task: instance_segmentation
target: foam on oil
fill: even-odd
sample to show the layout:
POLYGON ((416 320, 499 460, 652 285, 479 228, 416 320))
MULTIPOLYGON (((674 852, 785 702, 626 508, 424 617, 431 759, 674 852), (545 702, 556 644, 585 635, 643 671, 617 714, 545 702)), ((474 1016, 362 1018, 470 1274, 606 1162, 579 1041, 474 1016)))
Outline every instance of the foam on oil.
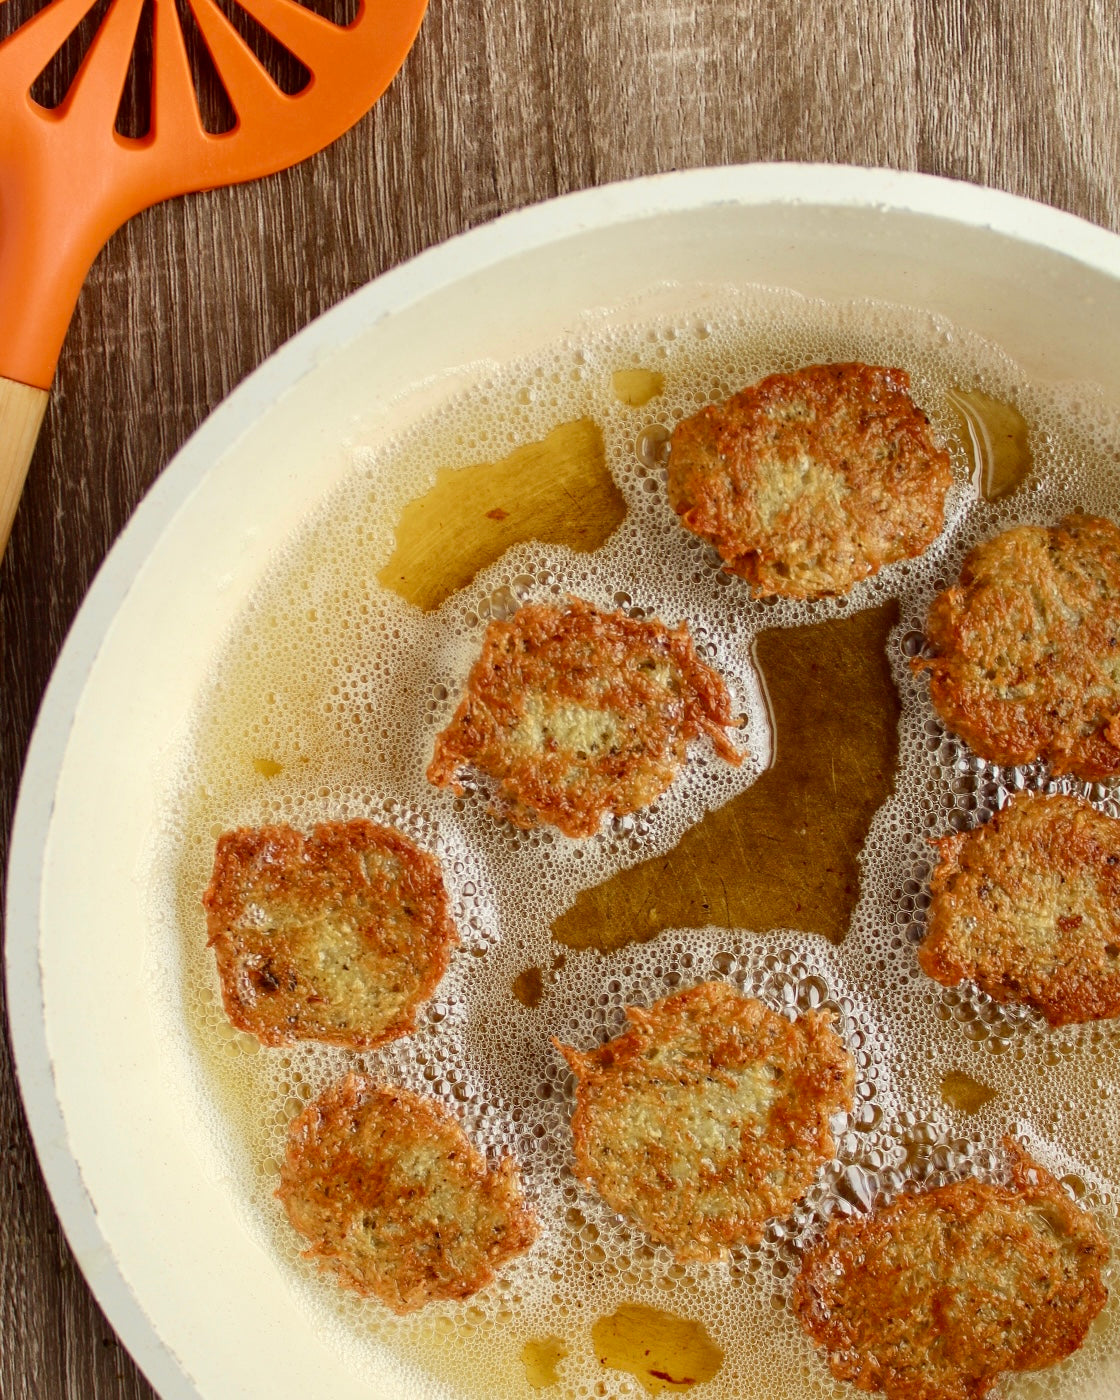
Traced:
MULTIPOLYGON (((409 1396, 533 1396, 521 1354, 532 1339, 560 1338, 557 1397, 638 1396, 637 1380, 599 1365, 590 1336, 594 1321, 628 1302, 699 1318, 726 1359, 702 1392, 713 1399, 844 1396, 785 1306, 800 1243, 831 1212, 863 1209, 880 1187, 1001 1173, 998 1139, 1012 1131, 1084 1201, 1120 1245, 1120 1023, 1047 1030, 1038 1017, 930 983, 917 968, 932 836, 978 823, 1021 786, 1084 791, 1109 812, 1120 812, 1114 789, 1048 781, 1041 769, 1002 769, 975 759, 933 716, 926 683, 909 672, 929 603, 975 542, 1015 522, 1050 523, 1075 507, 1115 516, 1120 510, 1120 423, 1093 398, 1031 385, 1000 351, 927 314, 867 303, 836 307, 765 289, 721 296, 717 312, 601 327, 505 368, 445 404, 398 440, 353 448, 353 473, 275 560, 213 665, 183 748, 152 868, 151 987, 168 1050, 167 1077, 202 1156, 332 1345, 371 1378, 389 1350, 409 1396), (572 1082, 549 1037, 586 1047, 619 1031, 624 1009, 707 977, 724 978, 786 1012, 831 1005, 859 1069, 855 1108, 838 1130, 838 1156, 790 1220, 773 1224, 763 1245, 718 1264, 682 1266, 605 1208, 569 1172, 572 1082), (903 706, 897 791, 875 815, 862 858, 863 884, 850 935, 841 946, 783 931, 674 930, 617 954, 569 953, 535 1007, 519 1004, 509 986, 527 964, 551 964, 550 926, 579 890, 673 845, 688 826, 752 782, 766 763, 771 739, 749 652, 758 630, 831 619, 894 595, 903 617, 888 646, 903 706), (702 653, 725 674, 744 718, 749 761, 736 771, 698 744, 682 777, 654 806, 579 844, 547 829, 524 834, 492 819, 482 790, 457 798, 424 782, 433 736, 449 717, 488 620, 527 600, 569 594, 690 625, 702 653), (678 524, 664 498, 664 443, 675 421, 765 375, 817 361, 850 359, 907 367, 915 396, 953 452, 956 474, 945 532, 923 559, 893 566, 838 601, 760 603, 678 524), (299 826, 362 815, 395 824, 440 855, 464 943, 413 1036, 364 1056, 316 1045, 266 1050, 225 1021, 200 904, 220 830, 283 820, 299 826), (301 1244, 272 1195, 288 1122, 312 1096, 351 1065, 444 1099, 488 1152, 515 1151, 543 1232, 534 1248, 467 1304, 433 1306, 403 1320, 338 1289, 300 1257, 301 1244), (378 585, 402 506, 432 483, 437 468, 495 459, 583 415, 596 420, 629 515, 605 546, 590 556, 533 544, 519 546, 427 616, 378 585), (956 385, 1017 404, 1031 428, 1034 472, 1023 488, 996 502, 977 499, 948 391, 956 385), (941 1087, 948 1070, 973 1074, 996 1093, 974 1113, 948 1108, 941 1087), (639 366, 663 376, 662 392, 639 407, 619 400, 612 375, 639 366)), ((1051 1371, 1007 1382, 1009 1397, 1107 1396, 1120 1387, 1120 1307, 1114 1299, 1079 1353, 1051 1371)))

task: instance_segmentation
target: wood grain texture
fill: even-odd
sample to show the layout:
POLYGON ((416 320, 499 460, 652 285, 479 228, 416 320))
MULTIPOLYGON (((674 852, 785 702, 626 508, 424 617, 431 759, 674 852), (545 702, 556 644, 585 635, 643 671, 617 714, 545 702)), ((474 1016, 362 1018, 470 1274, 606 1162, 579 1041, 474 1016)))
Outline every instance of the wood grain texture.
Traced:
POLYGON ((0 557, 6 545, 27 471, 33 454, 48 401, 47 391, 0 377, 0 557))
MULTIPOLYGON (((6 840, 22 759, 38 703, 66 629, 99 562, 147 487, 190 432, 245 374, 310 319, 374 276, 431 244, 510 209, 587 185, 680 167, 758 160, 837 161, 918 169, 977 181, 1055 204, 1114 229, 1120 227, 1120 11, 1112 0, 553 0, 433 0, 419 40, 396 82, 371 114, 330 150, 292 171, 251 186, 213 192, 151 210, 116 235, 95 266, 80 301, 0 578, 0 703, 3 707, 0 825, 6 840)), ((10 1070, 0 1068, 0 1395, 6 1400, 131 1400, 152 1395, 92 1302, 60 1236, 30 1148, 10 1070)), ((0 4, 0 34, 11 28, 22 0, 0 4)))

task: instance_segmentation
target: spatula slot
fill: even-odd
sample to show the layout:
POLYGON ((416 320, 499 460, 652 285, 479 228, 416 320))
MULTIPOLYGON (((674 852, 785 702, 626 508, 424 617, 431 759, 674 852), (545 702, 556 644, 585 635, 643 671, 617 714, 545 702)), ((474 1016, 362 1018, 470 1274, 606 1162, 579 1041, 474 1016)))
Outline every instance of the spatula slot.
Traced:
POLYGON ((359 14, 361 7, 361 0, 296 0, 301 6, 341 27, 351 25, 359 14))
POLYGON ((233 0, 215 0, 219 7, 281 91, 288 95, 294 95, 304 90, 310 81, 311 73, 301 60, 233 0))
POLYGON ((111 6, 113 0, 95 0, 94 4, 49 61, 29 88, 33 100, 46 109, 53 110, 63 103, 95 36, 111 6))
POLYGON ((0 0, 0 43, 12 34, 48 4, 51 0, 0 0))
POLYGON ((115 122, 115 130, 125 138, 140 139, 148 135, 151 125, 154 0, 146 0, 141 13, 129 67, 115 122))
POLYGON ((233 130, 239 119, 199 29, 188 0, 175 0, 177 11, 194 85, 197 105, 203 130, 210 135, 221 135, 233 130))

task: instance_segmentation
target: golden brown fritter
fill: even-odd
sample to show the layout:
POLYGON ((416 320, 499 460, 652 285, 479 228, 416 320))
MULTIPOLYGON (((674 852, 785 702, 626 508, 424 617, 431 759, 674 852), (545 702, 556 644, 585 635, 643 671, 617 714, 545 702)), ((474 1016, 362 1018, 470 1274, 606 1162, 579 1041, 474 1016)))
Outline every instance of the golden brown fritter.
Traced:
POLYGON ((232 1023, 270 1046, 311 1039, 364 1050, 413 1031, 417 1007, 435 991, 458 941, 438 861, 399 832, 362 819, 317 825, 309 838, 288 826, 234 830, 219 837, 211 883, 203 897, 226 1010, 232 1023))
POLYGON ((904 370, 853 363, 809 366, 791 374, 776 374, 679 423, 672 435, 668 472, 669 501, 687 528, 716 547, 730 572, 743 576, 761 595, 811 599, 843 592, 891 562, 921 554, 941 531, 951 472, 948 454, 934 442, 926 415, 909 398, 909 376, 904 370))
POLYGON ((343 1287, 376 1298, 401 1315, 435 1301, 467 1298, 491 1281, 499 1267, 531 1246, 539 1230, 522 1197, 516 1164, 507 1156, 492 1171, 451 1113, 435 1100, 395 1087, 380 1087, 367 1077, 351 1074, 319 1095, 291 1124, 278 1192, 293 1226, 313 1244, 307 1253, 343 1287))
POLYGON ((437 739, 427 775, 431 783, 461 792, 457 774, 467 764, 499 781, 506 816, 522 828, 546 821, 574 838, 594 835, 605 813, 624 815, 649 804, 669 786, 685 759, 687 742, 705 732, 723 758, 736 765, 742 758, 723 731, 736 724, 727 687, 717 673, 699 659, 684 623, 671 630, 656 620, 638 621, 573 598, 565 607, 537 604, 522 606, 509 622, 491 622, 454 718, 437 739))
POLYGON ((1082 799, 1064 795, 1036 796, 1020 793, 984 827, 937 841, 941 859, 932 877, 928 932, 917 956, 927 975, 950 987, 968 978, 998 1002, 1024 1002, 1040 1010, 1053 1026, 1120 1015, 1120 821, 1102 814, 1082 799))
POLYGON ((1120 530, 1110 520, 1074 514, 1053 527, 1020 526, 974 548, 964 561, 959 584, 939 595, 930 610, 926 633, 932 655, 911 664, 931 672, 931 698, 940 715, 980 756, 1001 764, 1022 764, 1045 758, 1055 773, 1072 773, 1087 780, 1120 774, 1120 530))
POLYGON ((1101 1275, 1111 1251, 1092 1216, 1076 1206, 1058 1182, 1012 1141, 1006 1141, 1013 1178, 1009 1187, 970 1180, 900 1197, 866 1216, 833 1219, 822 1238, 806 1252, 792 1295, 792 1308, 812 1341, 826 1349, 832 1374, 866 1391, 884 1391, 889 1400, 978 1400, 992 1388, 1001 1372, 1038 1370, 1075 1352, 1108 1297, 1101 1275))
POLYGON ((628 1026, 620 1035, 587 1055, 556 1042, 578 1079, 576 1108, 572 1121, 577 1176, 595 1187, 612 1208, 633 1218, 655 1239, 669 1245, 679 1260, 716 1258, 733 1246, 758 1244, 768 1221, 788 1214, 834 1151, 829 1118, 852 1107, 855 1065, 824 1012, 810 1012, 793 1023, 721 982, 707 982, 657 1001, 649 1010, 627 1008, 628 1026))

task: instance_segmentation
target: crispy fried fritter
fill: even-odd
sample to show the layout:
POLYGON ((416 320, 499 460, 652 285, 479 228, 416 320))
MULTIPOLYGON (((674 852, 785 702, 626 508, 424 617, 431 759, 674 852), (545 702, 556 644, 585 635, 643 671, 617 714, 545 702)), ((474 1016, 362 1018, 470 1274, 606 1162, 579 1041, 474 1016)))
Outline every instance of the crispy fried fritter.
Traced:
POLYGON ((270 1046, 310 1039, 356 1048, 370 1048, 414 1030, 416 1007, 430 996, 442 977, 458 940, 438 861, 399 832, 360 820, 317 825, 309 838, 288 826, 234 830, 219 837, 211 883, 203 897, 226 1010, 232 1023, 270 1046))
POLYGON ((788 1213, 835 1150, 829 1118, 852 1107, 854 1064, 825 1013, 811 1011, 793 1023, 721 982, 707 982, 657 1001, 649 1010, 627 1008, 628 1026, 620 1035, 587 1055, 556 1042, 578 1079, 577 1105, 572 1122, 577 1176, 595 1187, 611 1207, 637 1220, 652 1237, 671 1246, 679 1260, 716 1258, 732 1246, 758 1244, 768 1221, 788 1213))
POLYGON ((1006 1141, 1013 1176, 1010 1187, 969 1180, 902 1197, 866 1216, 833 1220, 821 1240, 806 1252, 792 1295, 792 1307, 808 1335, 827 1352, 832 1374, 866 1391, 884 1391, 889 1400, 978 1400, 991 1389, 1001 1371, 1037 1371, 1075 1352, 1108 1297, 1101 1275, 1111 1251, 1094 1218, 1073 1203, 1059 1183, 1012 1141, 1006 1141))
POLYGON ((532 1245, 539 1226, 523 1201, 516 1164, 508 1155, 492 1171, 451 1113, 435 1100, 398 1088, 380 1087, 367 1077, 351 1074, 319 1095, 291 1124, 278 1192, 293 1226, 313 1244, 307 1253, 343 1287, 376 1298, 401 1315, 434 1301, 467 1298, 491 1281, 499 1267, 532 1245))
POLYGON ((939 595, 931 607, 926 632, 932 657, 914 659, 914 667, 931 671, 931 698, 940 715, 980 756, 1002 764, 1021 764, 1047 758, 1054 773, 1071 773, 1088 780, 1120 774, 1120 529, 1109 520, 1073 514, 1054 527, 1020 526, 974 548, 964 561, 959 584, 939 595))
POLYGON ((795 373, 774 375, 682 421, 673 432, 668 471, 669 500, 687 528, 715 546, 731 572, 741 575, 761 594, 811 599, 844 592, 888 563, 921 554, 941 531, 951 472, 948 454, 934 442, 927 418, 908 395, 910 377, 904 370, 853 363, 809 366, 795 373))
POLYGON ((685 759, 687 742, 705 732, 725 760, 738 765, 742 757, 723 732, 736 723, 727 689, 719 675, 699 659, 684 623, 671 630, 656 620, 638 621, 573 598, 566 607, 537 604, 522 606, 509 622, 491 622, 454 718, 437 739, 427 774, 430 783, 459 790, 458 773, 467 764, 498 780, 509 819, 525 828, 543 820, 578 838, 595 834, 605 813, 624 815, 649 804, 668 787, 685 759))
POLYGON ((927 975, 950 987, 968 978, 998 1002, 1024 1002, 1040 1010, 1053 1026, 1120 1015, 1120 821, 1099 812, 1083 799, 1062 795, 1036 796, 1020 793, 984 827, 937 841, 941 858, 932 878, 928 933, 917 954, 927 975))

